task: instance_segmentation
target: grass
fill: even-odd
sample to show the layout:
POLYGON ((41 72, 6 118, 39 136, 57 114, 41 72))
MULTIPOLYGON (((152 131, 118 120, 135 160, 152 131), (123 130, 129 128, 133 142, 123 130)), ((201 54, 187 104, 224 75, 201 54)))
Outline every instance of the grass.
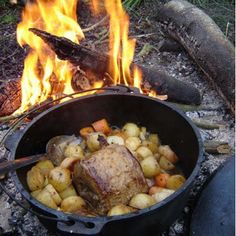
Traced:
POLYGON ((212 18, 225 34, 227 37, 229 32, 229 28, 233 28, 235 23, 235 1, 233 0, 191 0, 189 1, 201 8, 212 18))
POLYGON ((140 5, 143 0, 124 0, 123 3, 124 7, 129 11, 132 11, 133 10, 140 5))
POLYGON ((10 24, 16 24, 19 19, 19 8, 18 6, 14 6, 14 8, 9 2, 9 0, 0 0, 0 23, 1 25, 10 24))

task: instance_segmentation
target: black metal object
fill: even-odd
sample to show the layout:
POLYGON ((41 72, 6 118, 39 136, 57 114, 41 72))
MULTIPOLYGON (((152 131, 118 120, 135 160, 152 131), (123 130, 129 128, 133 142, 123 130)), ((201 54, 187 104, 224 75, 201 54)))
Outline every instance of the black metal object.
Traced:
POLYGON ((216 173, 207 184, 204 188, 201 194, 196 207, 193 213, 191 227, 190 236, 201 236, 206 235, 213 236, 231 236, 235 235, 235 157, 231 157, 216 173))
POLYGON ((11 159, 15 159, 33 154, 45 152, 46 143, 51 138, 57 135, 66 134, 78 134, 81 128, 90 124, 96 120, 106 118, 111 124, 120 126, 129 121, 137 123, 146 126, 148 130, 159 134, 163 144, 169 144, 175 151, 180 158, 182 168, 184 173, 188 178, 185 184, 177 191, 172 195, 160 203, 153 206, 128 215, 111 217, 99 217, 93 218, 63 213, 49 208, 41 204, 30 196, 26 182, 26 173, 31 167, 29 166, 21 169, 12 175, 18 189, 37 211, 51 217, 55 217, 60 221, 68 222, 68 224, 64 223, 47 222, 49 226, 64 235, 126 235, 147 236, 157 234, 169 226, 178 216, 186 203, 191 185, 199 170, 202 159, 202 144, 200 136, 195 127, 184 114, 180 112, 175 108, 153 98, 135 94, 124 89, 116 93, 112 92, 104 94, 99 94, 78 98, 56 106, 36 117, 19 136, 15 141, 15 145, 11 147, 11 159))

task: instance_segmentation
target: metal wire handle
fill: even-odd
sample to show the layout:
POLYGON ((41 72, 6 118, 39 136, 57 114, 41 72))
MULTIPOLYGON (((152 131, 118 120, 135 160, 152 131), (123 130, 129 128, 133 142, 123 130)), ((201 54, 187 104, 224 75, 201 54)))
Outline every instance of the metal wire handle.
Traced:
MULTIPOLYGON (((96 88, 80 91, 67 95, 65 95, 61 97, 40 105, 27 112, 26 114, 22 114, 12 125, 3 137, 0 142, 0 146, 4 146, 4 144, 8 136, 21 125, 22 121, 30 115, 48 106, 49 105, 59 101, 65 98, 69 98, 76 99, 72 96, 79 94, 95 91, 108 91, 126 93, 138 93, 138 89, 133 87, 125 86, 127 85, 119 85, 115 86, 100 88, 96 88)), ((40 218, 53 221, 67 223, 65 224, 70 224, 72 220, 72 218, 68 217, 65 219, 54 217, 47 216, 39 213, 27 207, 19 201, 5 188, 4 184, 0 180, 0 186, 4 193, 18 205, 25 210, 35 215, 40 218)), ((75 219, 86 226, 88 222, 81 221, 83 220, 75 219)))

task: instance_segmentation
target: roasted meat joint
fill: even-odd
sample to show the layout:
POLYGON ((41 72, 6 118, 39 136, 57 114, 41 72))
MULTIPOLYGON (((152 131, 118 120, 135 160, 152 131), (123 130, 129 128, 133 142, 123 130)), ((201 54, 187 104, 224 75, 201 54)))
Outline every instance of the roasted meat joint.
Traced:
MULTIPOLYGON (((215 197, 219 195, 203 192, 213 183, 215 172, 231 153, 233 124, 232 115, 235 106, 232 91, 232 46, 210 18, 195 6, 184 0, 159 1, 113 0, 50 0, 10 1, 4 0, 4 7, 8 6, 10 12, 17 3, 16 11, 22 10, 21 15, 15 24, 15 41, 22 55, 21 67, 16 69, 17 75, 14 80, 0 81, 0 205, 4 212, 0 214, 0 235, 65 236, 203 236, 212 234, 196 233, 199 229, 198 222, 193 219, 195 214, 204 222, 201 210, 201 197, 215 197), (219 63, 219 53, 226 62, 219 63), (204 80, 215 81, 214 86, 204 80), (210 46, 210 54, 206 48, 205 43, 210 46), (149 12, 147 18, 142 10, 149 12), (227 86, 221 86, 224 79, 227 86), (199 119, 206 117, 209 122, 199 119), (157 9, 158 16, 153 17, 157 9)), ((227 189, 232 181, 225 179, 230 184, 216 187, 224 190, 227 206, 221 205, 223 209, 228 209, 232 197, 227 189)), ((7 56, 0 60, 5 63, 0 75, 6 76, 6 64, 11 56, 7 56)), ((224 212, 219 209, 211 212, 208 208, 210 217, 216 220, 222 217, 214 213, 224 212)), ((210 225, 224 225, 222 232, 231 229, 229 222, 210 225)), ((203 203, 213 203, 214 199, 205 199, 203 203)), ((19 56, 17 51, 13 56, 11 67, 14 67, 14 55, 19 56)), ((228 179, 232 172, 228 170, 228 179)), ((0 33, 2 28, 0 16, 0 33)), ((207 230, 206 223, 202 229, 207 230)), ((229 166, 227 163, 221 170, 229 166)))

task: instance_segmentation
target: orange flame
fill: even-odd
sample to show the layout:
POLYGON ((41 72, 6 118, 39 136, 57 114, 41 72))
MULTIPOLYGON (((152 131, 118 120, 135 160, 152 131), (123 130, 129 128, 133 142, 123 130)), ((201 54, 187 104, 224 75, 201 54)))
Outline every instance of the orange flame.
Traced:
POLYGON ((105 9, 110 18, 110 24, 109 33, 110 31, 109 39, 109 43, 110 55, 112 55, 111 59, 109 62, 109 71, 114 81, 114 84, 118 84, 121 83, 127 85, 135 86, 141 88, 142 75, 137 67, 133 69, 133 74, 130 68, 131 64, 133 60, 135 49, 136 40, 128 38, 129 26, 129 17, 123 8, 121 0, 113 0, 115 1, 107 0, 92 0, 92 8, 95 14, 99 13, 102 10, 101 5, 104 4, 105 9))
MULTIPOLYGON (((37 28, 58 36, 63 36, 77 43, 85 37, 77 21, 76 9, 78 0, 35 0, 35 2, 27 4, 22 14, 22 20, 17 27, 17 41, 22 46, 27 44, 31 48, 30 52, 25 60, 23 73, 21 81, 21 88, 22 96, 21 107, 15 113, 21 113, 33 106, 44 101, 50 97, 55 97, 59 94, 72 94, 74 91, 71 85, 72 73, 69 62, 59 60, 56 56, 41 39, 28 30, 30 28, 37 28), (57 82, 55 87, 53 80, 57 82)), ((136 40, 128 38, 129 26, 129 17, 123 8, 121 0, 92 0, 92 4, 95 15, 104 9, 110 17, 109 52, 112 56, 109 62, 109 73, 114 85, 121 83, 127 85, 133 86, 141 88, 142 76, 141 72, 137 67, 133 66, 132 71, 130 68, 134 55, 136 40)), ((98 81, 93 84, 93 88, 99 88, 103 86, 103 81, 98 81)))
POLYGON ((77 0, 53 0, 49 1, 41 0, 37 0, 36 2, 27 4, 22 14, 22 20, 17 27, 17 41, 22 46, 26 44, 30 46, 31 50, 24 63, 24 70, 21 81, 22 95, 21 107, 17 112, 23 112, 34 105, 44 101, 56 92, 60 92, 66 94, 72 93, 74 91, 71 86, 72 73, 69 69, 69 64, 68 62, 57 59, 54 53, 50 51, 40 38, 31 33, 28 29, 33 27, 41 29, 56 35, 65 37, 77 43, 84 37, 83 33, 77 21, 76 10, 77 0), (56 76, 57 80, 63 86, 60 87, 61 91, 53 91, 50 81, 52 76, 56 76))

